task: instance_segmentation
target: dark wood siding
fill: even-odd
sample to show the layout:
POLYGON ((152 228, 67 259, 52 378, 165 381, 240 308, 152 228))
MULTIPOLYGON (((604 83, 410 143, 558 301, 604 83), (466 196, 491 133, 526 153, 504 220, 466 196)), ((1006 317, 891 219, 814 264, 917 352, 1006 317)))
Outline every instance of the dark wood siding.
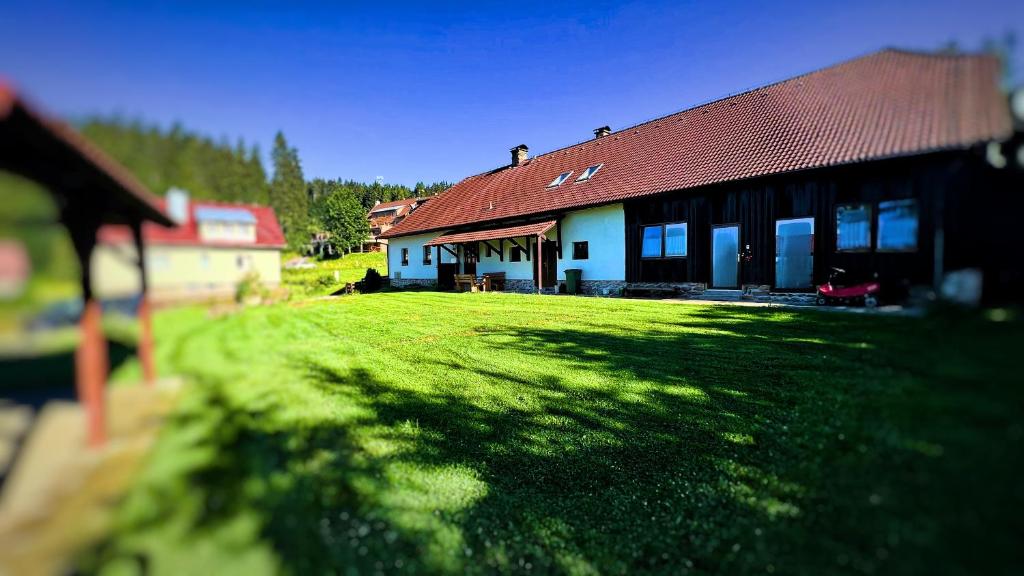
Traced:
MULTIPOLYGON (((997 246, 1008 235, 987 228, 987 224, 1005 216, 992 217, 1001 205, 994 198, 1001 194, 1014 193, 1014 201, 1001 204, 1019 207, 1024 189, 1008 190, 1021 182, 1019 175, 990 170, 977 153, 940 153, 920 157, 890 160, 775 176, 664 194, 631 201, 624 204, 626 227, 626 276, 628 281, 709 283, 711 272, 711 226, 732 223, 740 224, 740 247, 749 245, 753 257, 741 266, 740 283, 775 285, 775 226, 778 219, 814 217, 814 284, 826 281, 832 265, 848 269, 851 278, 867 277, 877 272, 887 289, 901 290, 910 285, 931 285, 934 281, 936 233, 944 237, 942 256, 945 270, 981 265, 1005 251, 997 246), (917 250, 909 253, 863 252, 836 252, 836 205, 851 203, 873 204, 872 245, 877 237, 877 203, 884 200, 911 198, 918 200, 919 229, 917 250), (644 259, 640 257, 641 226, 674 221, 688 222, 688 257, 684 259, 644 259), (978 255, 987 248, 991 255, 978 255)), ((1013 276, 1020 264, 1007 265, 1004 261, 1000 277, 1013 276)))

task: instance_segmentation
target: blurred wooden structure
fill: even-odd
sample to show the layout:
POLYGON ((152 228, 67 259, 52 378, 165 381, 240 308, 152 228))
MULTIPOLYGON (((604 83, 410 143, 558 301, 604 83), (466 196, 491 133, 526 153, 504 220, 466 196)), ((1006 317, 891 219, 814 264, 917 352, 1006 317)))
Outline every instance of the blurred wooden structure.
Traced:
POLYGON ((101 226, 109 224, 127 225, 132 230, 142 283, 142 294, 138 311, 141 327, 138 351, 146 383, 155 383, 156 374, 153 356, 150 310, 146 297, 142 224, 147 221, 166 226, 174 225, 160 208, 157 199, 123 167, 108 157, 68 125, 42 115, 20 98, 11 86, 0 80, 0 168, 37 182, 49 191, 60 211, 60 221, 68 231, 80 264, 83 311, 80 321, 81 338, 76 354, 76 392, 87 413, 89 445, 98 446, 105 442, 105 387, 108 374, 108 352, 101 325, 102 310, 99 301, 93 296, 91 258, 97 243, 97 233, 101 226))

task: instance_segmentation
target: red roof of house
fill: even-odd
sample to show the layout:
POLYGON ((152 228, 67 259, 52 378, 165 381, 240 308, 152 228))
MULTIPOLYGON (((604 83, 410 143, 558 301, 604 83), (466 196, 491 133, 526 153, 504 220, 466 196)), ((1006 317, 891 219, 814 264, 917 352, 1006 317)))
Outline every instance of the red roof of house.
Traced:
POLYGON ((553 220, 502 228, 467 232, 443 235, 425 243, 424 246, 432 246, 444 244, 452 244, 501 239, 515 238, 543 234, 555 226, 557 222, 553 220))
POLYGON ((370 209, 370 212, 383 211, 392 208, 406 206, 410 206, 421 200, 420 198, 408 198, 399 200, 377 204, 370 209))
MULTIPOLYGON (((145 243, 156 245, 202 245, 222 247, 234 246, 247 247, 282 248, 287 244, 273 208, 266 206, 209 201, 189 201, 189 220, 185 224, 169 228, 147 223, 143 227, 143 235, 145 243), (196 210, 202 208, 225 208, 246 210, 256 218, 256 243, 242 243, 231 241, 204 241, 200 236, 195 216, 196 210)), ((130 241, 131 237, 130 229, 124 226, 105 226, 99 231, 100 242, 111 243, 130 241)), ((165 202, 162 198, 159 202, 162 208, 165 202)))
POLYGON ((421 207, 381 236, 387 238, 478 223, 598 205, 640 196, 798 170, 950 149, 964 149, 988 140, 1007 138, 1013 129, 1008 107, 999 86, 999 62, 991 56, 924 54, 888 49, 794 78, 679 112, 595 139, 540 155, 517 167, 507 166, 467 178, 421 207), (604 164, 592 180, 576 183, 575 178, 590 165, 604 164), (547 187, 560 173, 571 170, 574 174, 559 187, 547 187))

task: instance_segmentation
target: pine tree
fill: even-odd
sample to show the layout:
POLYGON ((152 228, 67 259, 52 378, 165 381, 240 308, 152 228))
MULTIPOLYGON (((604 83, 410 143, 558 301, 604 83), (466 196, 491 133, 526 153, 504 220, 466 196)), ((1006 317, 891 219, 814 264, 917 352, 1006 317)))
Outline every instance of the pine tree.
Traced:
POLYGON ((282 132, 278 131, 275 136, 272 157, 274 172, 270 185, 270 204, 274 209, 281 224, 290 247, 297 250, 309 241, 309 215, 307 191, 296 149, 289 146, 282 132))

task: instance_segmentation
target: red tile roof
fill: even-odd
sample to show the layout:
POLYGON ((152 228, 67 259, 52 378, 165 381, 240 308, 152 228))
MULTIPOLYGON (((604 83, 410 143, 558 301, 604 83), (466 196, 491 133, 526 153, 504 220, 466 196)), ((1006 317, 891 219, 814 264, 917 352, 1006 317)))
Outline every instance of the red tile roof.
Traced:
POLYGON ((392 208, 406 206, 410 206, 421 200, 420 198, 408 198, 399 200, 377 204, 370 209, 370 212, 380 211, 392 208))
POLYGON ((496 229, 484 230, 442 235, 424 244, 424 246, 431 246, 443 244, 451 244, 489 240, 513 238, 543 234, 556 225, 555 220, 496 229))
MULTIPOLYGON (((272 207, 247 204, 207 201, 189 201, 189 220, 182 225, 168 228, 148 223, 143 225, 143 236, 146 243, 154 245, 200 245, 222 247, 244 247, 283 248, 287 242, 272 207), (256 243, 248 243, 233 241, 204 241, 200 236, 194 212, 200 208, 226 208, 246 210, 256 218, 256 243)), ((131 241, 130 229, 124 226, 104 226, 99 233, 100 242, 113 243, 131 241)), ((159 203, 162 207, 166 201, 160 199, 159 203)))
POLYGON ((385 238, 602 204, 657 193, 792 171, 950 149, 964 149, 985 141, 1008 137, 1012 128, 1008 107, 998 85, 999 62, 990 56, 921 54, 889 49, 654 120, 602 137, 540 155, 517 167, 507 166, 465 179, 414 212, 385 234, 385 238), (605 164, 591 180, 578 183, 574 179, 590 165, 605 164), (572 169, 573 175, 563 185, 546 188, 557 175, 572 169))

